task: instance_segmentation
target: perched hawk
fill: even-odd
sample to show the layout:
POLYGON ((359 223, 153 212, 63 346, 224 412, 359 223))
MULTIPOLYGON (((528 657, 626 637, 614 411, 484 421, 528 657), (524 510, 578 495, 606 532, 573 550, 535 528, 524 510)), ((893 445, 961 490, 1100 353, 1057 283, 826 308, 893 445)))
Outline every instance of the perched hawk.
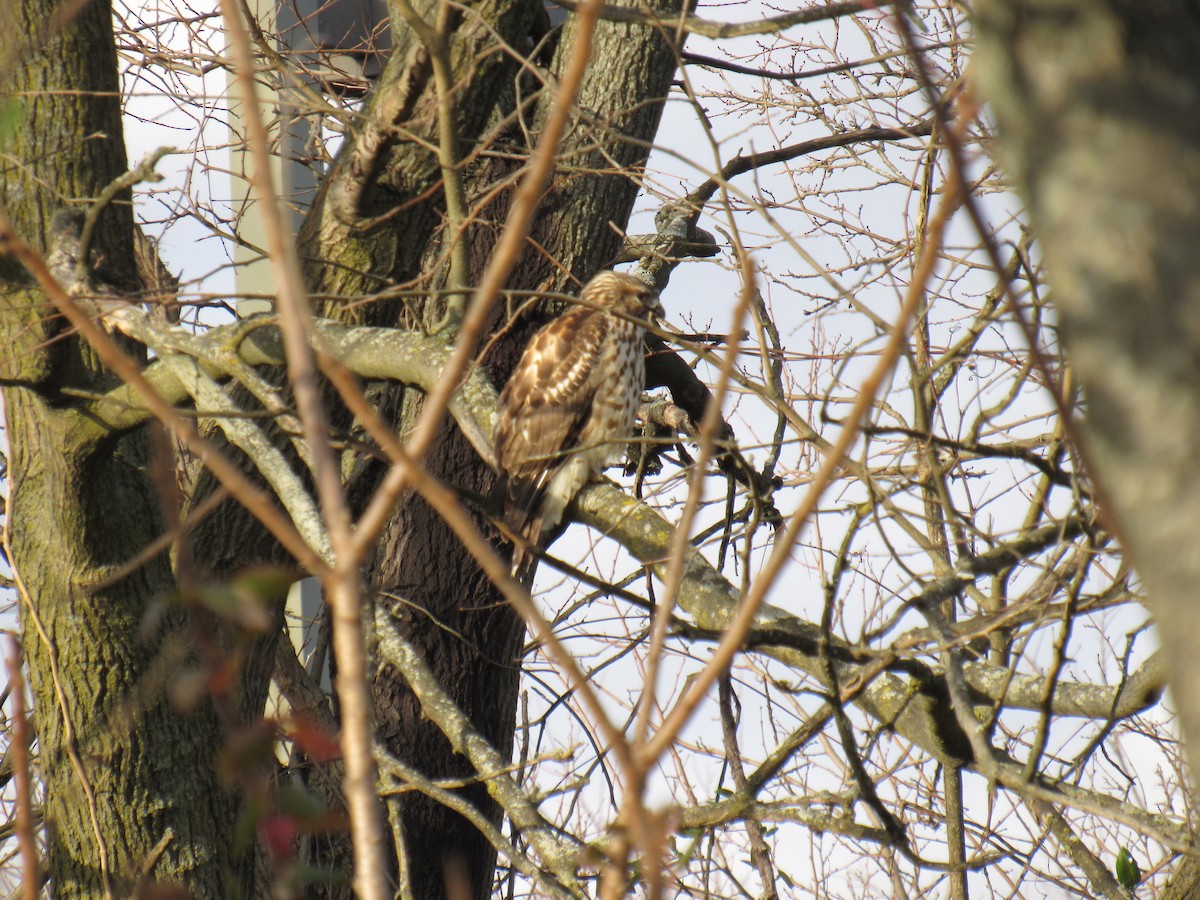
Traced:
MULTIPOLYGON (((655 290, 630 275, 607 271, 596 274, 584 287, 580 297, 584 303, 544 326, 531 340, 500 397, 496 437, 496 457, 503 484, 506 520, 513 531, 531 544, 539 544, 543 532, 557 525, 566 506, 586 480, 602 471, 618 455, 631 433, 645 380, 643 341, 645 321, 662 310, 655 290)), ((519 544, 514 552, 514 573, 524 581, 535 560, 519 544)))

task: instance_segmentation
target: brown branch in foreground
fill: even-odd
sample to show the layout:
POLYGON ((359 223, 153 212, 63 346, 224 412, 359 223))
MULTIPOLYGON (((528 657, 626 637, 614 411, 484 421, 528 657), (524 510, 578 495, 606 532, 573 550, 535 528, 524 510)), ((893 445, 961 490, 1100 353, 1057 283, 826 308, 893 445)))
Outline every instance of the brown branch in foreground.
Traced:
POLYGON ((38 852, 33 825, 32 802, 32 787, 29 765, 29 751, 30 728, 25 706, 25 689, 22 668, 22 655, 20 645, 13 638, 10 642, 10 653, 7 663, 9 671, 10 695, 13 700, 13 720, 10 747, 16 787, 16 830, 23 871, 21 890, 24 900, 37 900, 41 883, 38 852))
POLYGON ((313 473, 333 554, 333 568, 321 574, 325 599, 331 611, 333 647, 337 662, 335 685, 341 709, 341 743, 345 764, 345 788, 353 842, 355 891, 362 900, 385 900, 390 894, 389 853, 383 828, 382 806, 376 790, 377 774, 372 750, 373 706, 368 679, 362 612, 363 604, 350 514, 342 486, 338 465, 328 438, 329 431, 310 344, 312 316, 302 278, 296 247, 285 226, 272 178, 269 138, 257 99, 251 45, 234 0, 221 0, 221 9, 236 61, 238 86, 247 115, 248 142, 255 165, 252 179, 266 230, 269 255, 278 286, 277 303, 280 327, 286 350, 287 370, 313 465, 313 473))

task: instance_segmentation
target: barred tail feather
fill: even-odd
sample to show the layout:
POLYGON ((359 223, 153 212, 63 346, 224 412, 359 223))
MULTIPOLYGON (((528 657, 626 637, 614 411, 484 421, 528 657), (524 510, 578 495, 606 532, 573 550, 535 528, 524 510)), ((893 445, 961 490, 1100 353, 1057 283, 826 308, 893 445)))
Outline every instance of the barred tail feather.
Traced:
POLYGON ((512 561, 512 574, 514 579, 528 589, 531 585, 534 573, 539 557, 524 545, 519 543, 514 545, 512 561))
POLYGON ((518 538, 514 543, 512 562, 512 572, 515 579, 528 588, 539 557, 530 548, 540 546, 543 524, 542 505, 544 489, 544 478, 534 479, 511 478, 505 486, 505 519, 509 528, 518 538))
POLYGON ((512 560, 512 573, 514 578, 527 588, 531 585, 533 574, 539 560, 534 548, 539 548, 543 521, 540 514, 526 520, 519 526, 510 520, 510 526, 519 539, 514 544, 512 560))

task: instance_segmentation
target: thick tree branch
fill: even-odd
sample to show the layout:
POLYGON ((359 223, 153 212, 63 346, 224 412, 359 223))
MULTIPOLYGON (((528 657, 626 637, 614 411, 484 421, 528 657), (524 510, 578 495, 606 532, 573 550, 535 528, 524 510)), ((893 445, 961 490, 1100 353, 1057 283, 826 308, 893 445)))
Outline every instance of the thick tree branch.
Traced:
MULTIPOLYGON (((450 347, 440 338, 390 329, 346 326, 318 319, 314 327, 325 349, 362 378, 396 380, 423 388, 436 382, 440 364, 450 357, 450 347)), ((644 563, 666 558, 673 527, 648 507, 616 488, 594 485, 583 490, 575 506, 579 521, 611 535, 644 563)), ((1081 533, 1082 522, 1052 523, 961 562, 953 573, 931 580, 907 602, 917 606, 940 603, 976 581, 1081 533)), ((1155 656, 1120 688, 1073 683, 1059 684, 1050 705, 1055 715, 1122 719, 1155 703, 1162 690, 1161 662, 1155 656)), ((722 630, 738 601, 734 588, 696 551, 692 551, 681 593, 681 605, 701 631, 715 634, 722 630)), ((244 365, 281 364, 282 350, 275 327, 266 318, 260 322, 238 322, 195 337, 193 347, 214 349, 205 370, 219 377, 216 349, 233 350, 244 365)), ((750 643, 787 661, 806 660, 799 668, 817 673, 817 629, 769 606, 751 634, 750 643)), ((451 401, 452 413, 481 456, 490 461, 496 392, 477 368, 466 377, 451 401)), ((1040 709, 1043 680, 1036 676, 1012 676, 1006 668, 980 662, 965 664, 969 684, 983 697, 1025 709, 1040 709)), ((97 427, 97 437, 110 429, 127 430, 150 418, 130 389, 123 387, 85 405, 83 418, 97 427)), ((188 395, 183 383, 159 361, 147 367, 146 377, 170 402, 184 403, 188 395)), ((880 657, 864 654, 847 643, 833 646, 842 664, 860 669, 880 657)), ((145 335, 144 312, 129 309, 119 315, 139 320, 138 332, 145 335)), ((899 707, 884 691, 878 699, 881 711, 899 707)), ((960 623, 974 633, 988 626, 983 621, 960 623)), ((148 322, 161 333, 168 327, 159 322, 148 322)), ((931 735, 927 722, 916 734, 931 735)), ((843 684, 856 672, 842 672, 843 684)), ((890 685, 905 695, 898 682, 890 685)), ((937 677, 931 669, 924 677, 937 677)))
MULTIPOLYGON (((365 380, 392 380, 428 389, 436 383, 453 350, 442 338, 409 331, 343 325, 329 320, 315 320, 313 330, 323 349, 365 380)), ((285 360, 278 330, 269 316, 215 328, 200 337, 151 320, 140 310, 128 308, 115 315, 112 324, 149 343, 181 348, 195 355, 214 378, 232 375, 221 363, 232 352, 243 365, 281 365, 285 360), (179 343, 171 338, 176 332, 188 341, 179 343)), ((484 461, 492 462, 491 443, 497 393, 479 369, 473 367, 463 379, 449 401, 449 410, 484 461)), ((124 385, 98 398, 89 398, 80 409, 80 436, 96 440, 136 428, 151 417, 135 391, 124 385)), ((158 361, 147 366, 145 377, 170 403, 181 404, 188 398, 183 385, 158 361)))
MULTIPOLYGON (((851 686, 870 675, 858 704, 935 757, 947 762, 970 760, 971 753, 938 687, 942 675, 934 668, 914 667, 893 659, 868 656, 836 638, 827 650, 836 664, 840 684, 851 686), (893 661, 909 678, 889 670, 893 661)), ((672 526, 655 511, 613 486, 597 484, 584 488, 571 508, 576 520, 616 539, 635 557, 655 571, 661 570, 671 544, 672 526)), ((1121 688, 1063 682, 1057 686, 1050 706, 1055 715, 1080 715, 1101 720, 1142 711, 1158 699, 1158 662, 1150 662, 1121 688)), ((771 606, 765 606, 749 639, 755 648, 825 683, 825 667, 820 655, 821 629, 771 606)), ((736 589, 694 548, 689 556, 678 602, 696 626, 713 636, 720 634, 734 615, 741 599, 736 589)), ((991 573, 1006 559, 1008 565, 1055 545, 1073 525, 1051 524, 975 558, 954 575, 936 581, 909 602, 916 604, 934 602, 991 573)), ((1020 708, 1041 709, 1043 680, 1034 676, 1011 679, 1007 668, 972 662, 966 666, 973 688, 977 683, 981 699, 1000 700, 1020 708), (1006 683, 1012 698, 1000 690, 1006 683)))

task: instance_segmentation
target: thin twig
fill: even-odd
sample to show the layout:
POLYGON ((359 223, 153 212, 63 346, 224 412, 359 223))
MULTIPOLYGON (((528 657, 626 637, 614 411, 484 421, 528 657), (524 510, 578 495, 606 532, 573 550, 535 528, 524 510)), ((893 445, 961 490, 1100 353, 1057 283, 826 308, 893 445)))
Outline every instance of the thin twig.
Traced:
POLYGON ((144 900, 150 893, 150 888, 154 883, 150 876, 175 837, 174 829, 168 827, 159 840, 150 851, 142 862, 140 869, 139 878, 132 895, 132 900, 144 900))
POLYGON ((545 866, 550 869, 565 887, 575 885, 574 852, 560 844, 554 832, 507 769, 509 761, 503 757, 474 729, 469 720, 446 693, 419 653, 399 632, 394 623, 382 617, 379 632, 380 647, 390 662, 402 673, 421 705, 423 713, 441 729, 455 751, 466 757, 480 774, 489 793, 505 811, 512 822, 537 851, 545 866))
POLYGON ((460 158, 457 112, 453 96, 454 83, 449 39, 456 7, 451 3, 441 3, 436 24, 432 26, 419 15, 408 0, 395 0, 395 7, 424 46, 431 63, 437 95, 438 157, 446 206, 446 234, 451 246, 448 282, 453 292, 448 299, 444 320, 436 331, 453 333, 462 319, 466 306, 470 273, 470 256, 466 233, 468 219, 466 194, 459 166, 460 158))
MULTIPOLYGON (((815 5, 793 12, 751 21, 734 23, 709 20, 689 15, 681 17, 681 21, 658 13, 631 7, 606 6, 600 16, 607 21, 628 23, 656 28, 667 27, 674 31, 697 34, 709 38, 726 38, 760 34, 772 34, 797 25, 814 23, 876 10, 888 4, 889 0, 850 0, 844 2, 815 5)), ((557 5, 580 14, 585 7, 585 0, 550 0, 557 5)))
POLYGON ((190 511, 187 517, 165 531, 132 557, 117 567, 103 579, 89 586, 89 593, 98 593, 124 580, 158 555, 166 551, 178 540, 186 535, 219 507, 229 496, 228 490, 219 484, 203 501, 190 511))
MULTIPOLYGON (((725 754, 730 773, 737 791, 744 792, 748 786, 737 736, 739 715, 734 711, 734 705, 738 702, 733 690, 732 679, 729 673, 724 673, 719 680, 719 699, 725 754)), ((778 892, 775 886, 775 874, 770 852, 765 840, 761 823, 752 817, 746 817, 745 823, 751 846, 751 861, 759 873, 763 888, 760 900, 777 900, 778 892)))
POLYGON ((511 866, 538 885, 539 893, 544 892, 544 896, 556 898, 575 898, 581 896, 581 891, 568 889, 549 880, 530 858, 528 854, 517 849, 492 822, 462 795, 450 789, 443 783, 436 783, 399 759, 389 755, 381 748, 376 748, 385 772, 397 781, 402 790, 416 790, 444 806, 455 811, 473 825, 511 866))

